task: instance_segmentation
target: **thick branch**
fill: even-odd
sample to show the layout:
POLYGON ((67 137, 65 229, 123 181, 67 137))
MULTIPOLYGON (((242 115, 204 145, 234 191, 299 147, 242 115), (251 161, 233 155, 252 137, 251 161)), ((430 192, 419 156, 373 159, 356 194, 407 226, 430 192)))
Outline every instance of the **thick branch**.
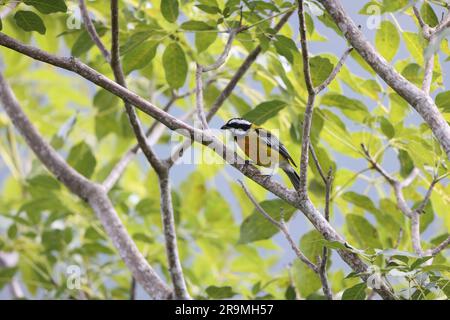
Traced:
POLYGON ((139 251, 126 230, 102 187, 88 180, 68 165, 62 157, 46 142, 42 138, 21 109, 13 93, 1 74, 0 75, 0 99, 6 112, 17 129, 24 138, 28 145, 39 159, 55 177, 63 183, 68 189, 81 198, 89 203, 101 222, 112 242, 132 274, 149 295, 156 299, 169 299, 173 293, 159 277, 139 251))
MULTIPOLYGON (((182 269, 178 254, 176 239, 175 223, 173 215, 173 207, 169 182, 169 175, 167 166, 158 158, 148 143, 147 139, 134 107, 124 100, 126 111, 140 147, 149 162, 156 171, 160 181, 162 221, 169 269, 174 288, 174 299, 190 299, 186 286, 182 269)), ((111 0, 112 38, 112 53, 111 66, 114 72, 117 82, 124 87, 126 87, 125 79, 120 60, 119 47, 119 23, 118 0, 111 0)))
POLYGON ((362 57, 385 82, 409 103, 420 115, 428 125, 450 159, 450 127, 440 113, 437 107, 432 99, 420 89, 400 75, 373 47, 364 36, 361 31, 352 20, 345 11, 339 0, 318 0, 323 5, 346 38, 362 57))
MULTIPOLYGON (((227 160, 226 153, 219 152, 227 149, 223 145, 212 136, 207 135, 201 131, 192 127, 168 114, 134 93, 112 81, 91 68, 72 58, 61 58, 47 53, 41 50, 21 43, 1 33, 0 34, 0 45, 7 47, 40 61, 48 63, 74 72, 123 99, 127 100, 144 112, 156 119, 172 130, 178 130, 179 133, 187 137, 194 137, 198 142, 215 148, 220 156, 227 160), (216 142, 212 146, 210 141, 216 142)), ((254 166, 245 165, 242 158, 239 163, 229 163, 245 175, 277 196, 301 210, 319 232, 328 240, 345 243, 344 239, 333 229, 308 198, 299 199, 296 192, 292 192, 282 185, 261 175, 259 171, 254 166)), ((339 250, 338 252, 344 260, 354 271, 364 273, 367 269, 367 265, 355 254, 346 250, 339 250)), ((377 292, 385 299, 393 299, 394 297, 388 287, 383 285, 377 292)), ((363 274, 361 278, 366 278, 363 274)))

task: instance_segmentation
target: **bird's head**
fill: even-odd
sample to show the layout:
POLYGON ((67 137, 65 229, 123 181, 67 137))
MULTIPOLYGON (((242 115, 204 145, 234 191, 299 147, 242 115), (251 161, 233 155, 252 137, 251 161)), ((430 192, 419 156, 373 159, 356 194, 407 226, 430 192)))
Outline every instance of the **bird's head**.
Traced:
POLYGON ((252 127, 252 123, 244 119, 240 118, 231 118, 226 124, 221 127, 222 130, 228 130, 235 136, 245 136, 251 128, 252 127))

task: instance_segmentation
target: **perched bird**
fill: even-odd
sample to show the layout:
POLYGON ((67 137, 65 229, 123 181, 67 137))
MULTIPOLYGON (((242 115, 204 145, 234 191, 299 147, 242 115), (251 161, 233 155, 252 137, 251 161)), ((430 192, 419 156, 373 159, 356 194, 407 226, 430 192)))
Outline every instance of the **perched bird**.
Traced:
POLYGON ((299 176, 295 169, 296 165, 294 161, 283 144, 279 141, 277 137, 271 134, 270 131, 264 129, 242 118, 233 118, 220 128, 223 130, 229 130, 232 134, 234 140, 244 152, 256 165, 273 168, 279 167, 287 174, 295 189, 299 189, 300 180, 299 176))

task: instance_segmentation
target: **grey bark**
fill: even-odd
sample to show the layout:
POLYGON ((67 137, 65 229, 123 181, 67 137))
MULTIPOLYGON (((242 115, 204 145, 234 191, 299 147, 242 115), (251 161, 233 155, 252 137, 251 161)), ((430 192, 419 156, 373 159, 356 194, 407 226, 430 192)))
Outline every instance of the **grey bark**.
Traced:
POLYGON ((55 177, 59 180, 70 190, 82 199, 88 202, 96 214, 123 260, 141 286, 143 287, 150 296, 156 299, 167 299, 172 297, 172 292, 157 274, 138 250, 135 244, 124 227, 103 188, 87 179, 72 168, 65 161, 40 135, 22 110, 11 89, 4 79, 2 74, 0 74, 0 99, 6 112, 14 125, 23 137, 28 145, 39 159, 55 177))
POLYGON ((319 0, 349 42, 362 57, 385 82, 411 105, 425 121, 445 151, 449 159, 450 157, 450 125, 445 121, 431 97, 419 88, 407 80, 394 69, 374 48, 346 12, 339 0, 319 0))

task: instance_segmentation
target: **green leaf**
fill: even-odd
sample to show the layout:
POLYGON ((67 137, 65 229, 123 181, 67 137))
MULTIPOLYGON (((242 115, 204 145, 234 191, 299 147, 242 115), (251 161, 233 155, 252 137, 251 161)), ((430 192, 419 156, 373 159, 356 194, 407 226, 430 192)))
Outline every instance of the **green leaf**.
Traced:
MULTIPOLYGON (((292 269, 294 282, 301 296, 305 298, 316 292, 317 290, 321 288, 321 284, 320 279, 317 274, 302 262, 296 259, 292 269)), ((317 261, 317 257, 322 255, 323 245, 323 237, 317 230, 312 230, 303 235, 300 241, 300 249, 306 257, 312 261, 317 261)))
POLYGON ((330 249, 337 250, 348 250, 348 246, 347 248, 344 243, 337 241, 331 241, 324 239, 322 239, 318 242, 322 245, 330 249))
POLYGON ((172 23, 176 21, 178 17, 179 13, 179 5, 178 0, 161 0, 161 2, 160 9, 163 16, 167 21, 172 23))
POLYGON ((1 18, 0 21, 0 32, 3 28, 3 26, 1 18))
POLYGON ((205 289, 205 291, 210 298, 215 299, 225 299, 230 298, 238 294, 234 292, 231 286, 225 286, 221 287, 215 286, 210 286, 205 289))
MULTIPOLYGON (((240 229, 240 237, 238 241, 239 244, 246 244, 252 242, 271 238, 274 235, 279 232, 279 229, 269 222, 261 213, 254 209, 253 213, 242 222, 240 229)), ((260 203, 261 207, 273 218, 278 221, 281 219, 280 213, 282 209, 284 211, 285 220, 288 221, 294 213, 296 209, 282 200, 267 200, 260 203)))
POLYGON ((438 108, 442 110, 442 112, 445 112, 450 113, 450 91, 446 91, 439 93, 436 97, 436 98, 435 102, 438 108))
POLYGON ((388 139, 392 139, 395 135, 395 130, 394 126, 390 123, 390 121, 383 117, 380 117, 379 119, 380 127, 382 132, 388 139))
POLYGON ((282 35, 276 35, 275 38, 274 45, 277 52, 279 54, 283 56, 293 65, 294 61, 293 52, 298 52, 298 50, 297 46, 293 40, 292 39, 282 35))
POLYGON ((244 115, 243 118, 258 125, 262 124, 271 118, 277 115, 279 111, 286 107, 287 103, 283 101, 277 100, 267 101, 262 103, 258 105, 253 109, 244 115))
POLYGON ((322 97, 321 102, 322 105, 339 108, 348 118, 353 120, 357 122, 362 122, 366 117, 370 115, 367 108, 363 103, 358 100, 349 98, 343 95, 331 93, 327 93, 322 97))
POLYGON ((450 266, 448 265, 441 265, 438 264, 434 265, 424 266, 422 269, 423 272, 437 271, 440 272, 450 272, 450 266))
POLYGON ((370 198, 364 195, 362 195, 351 191, 344 194, 343 194, 342 198, 347 201, 369 212, 375 212, 378 210, 370 198))
POLYGON ((422 18, 423 18, 424 22, 430 26, 431 27, 436 27, 439 23, 438 17, 437 16, 434 10, 429 3, 425 2, 422 5, 420 10, 422 18))
POLYGON ((178 43, 171 43, 165 50, 162 58, 165 75, 166 79, 168 83, 172 88, 177 89, 183 86, 186 80, 188 70, 188 66, 184 51, 178 43))
POLYGON ((60 188, 60 184, 56 179, 49 175, 45 174, 41 174, 33 177, 27 180, 31 187, 36 188, 41 188, 47 190, 59 190, 60 188))
POLYGON ((124 55, 123 60, 123 67, 125 74, 128 74, 134 70, 142 69, 146 66, 152 61, 156 54, 157 47, 160 42, 152 41, 145 41, 131 50, 130 50, 124 55))
POLYGON ((399 10, 402 9, 409 4, 409 0, 383 0, 382 7, 383 5, 383 12, 394 12, 399 10))
POLYGON ((87 178, 91 177, 95 169, 96 164, 96 160, 94 155, 89 145, 83 141, 72 147, 67 158, 68 163, 76 170, 87 178))
POLYGON ((28 11, 18 10, 14 16, 16 23, 19 27, 25 31, 36 31, 42 35, 46 33, 46 28, 42 19, 36 14, 34 12, 28 11))
POLYGON ((212 45, 217 38, 217 33, 211 32, 200 32, 195 34, 195 45, 199 53, 204 51, 208 49, 210 45, 212 45))
POLYGON ((18 229, 16 224, 10 224, 12 225, 8 228, 7 233, 9 239, 15 239, 17 237, 18 229))
POLYGON ((403 32, 402 35, 403 35, 406 46, 411 55, 414 59, 419 65, 424 65, 424 55, 425 45, 424 41, 417 33, 411 32, 403 32))
POLYGON ((368 286, 364 283, 360 283, 348 289, 347 289, 343 292, 342 299, 343 300, 363 300, 367 297, 365 291, 367 287, 368 286))
POLYGON ((67 12, 67 7, 64 0, 24 0, 24 3, 31 6, 35 7, 38 11, 44 14, 46 14, 58 12, 67 12))
POLYGON ((211 14, 217 14, 221 12, 221 11, 217 6, 213 6, 207 5, 199 4, 195 6, 205 12, 211 14))
POLYGON ((398 158, 400 163, 400 175, 404 178, 405 178, 411 174, 411 173, 414 168, 414 163, 410 156, 408 152, 405 151, 400 149, 398 154, 398 158))
POLYGON ((350 236, 356 240, 361 248, 365 249, 368 248, 380 248, 381 246, 380 241, 378 235, 377 229, 370 224, 363 216, 352 214, 348 214, 346 217, 347 227, 350 236))
POLYGON ((148 244, 154 243, 154 239, 147 235, 148 234, 142 233, 134 233, 132 236, 132 238, 136 241, 140 241, 146 243, 150 243, 148 244))
MULTIPOLYGON (((89 51, 95 45, 91 38, 89 34, 86 30, 83 30, 75 41, 72 47, 71 51, 71 55, 76 57, 80 57, 83 54, 89 51)), ((105 34, 107 30, 105 27, 101 26, 102 27, 96 27, 97 34, 101 37, 105 34)))
POLYGON ((288 300, 297 300, 296 291, 294 287, 295 286, 289 285, 285 292, 285 299, 288 300))
POLYGON ((388 21, 383 21, 380 26, 376 33, 375 40, 375 44, 377 49, 384 58, 389 61, 392 61, 399 49, 400 41, 400 36, 396 27, 392 22, 388 21))
POLYGON ((16 273, 18 269, 17 267, 4 267, 0 268, 0 290, 2 290, 5 285, 11 282, 12 279, 16 273))
POLYGON ((316 87, 320 85, 326 80, 333 70, 334 68, 333 64, 332 64, 328 58, 324 58, 319 56, 315 56, 310 59, 311 75, 312 81, 314 86, 316 87))
POLYGON ((424 72, 422 67, 416 63, 410 63, 403 69, 402 74, 405 78, 418 86, 420 86, 423 80, 423 76, 424 72))
POLYGON ((202 21, 193 20, 189 20, 181 24, 180 28, 184 30, 193 31, 197 31, 214 30, 214 28, 208 24, 202 21))

